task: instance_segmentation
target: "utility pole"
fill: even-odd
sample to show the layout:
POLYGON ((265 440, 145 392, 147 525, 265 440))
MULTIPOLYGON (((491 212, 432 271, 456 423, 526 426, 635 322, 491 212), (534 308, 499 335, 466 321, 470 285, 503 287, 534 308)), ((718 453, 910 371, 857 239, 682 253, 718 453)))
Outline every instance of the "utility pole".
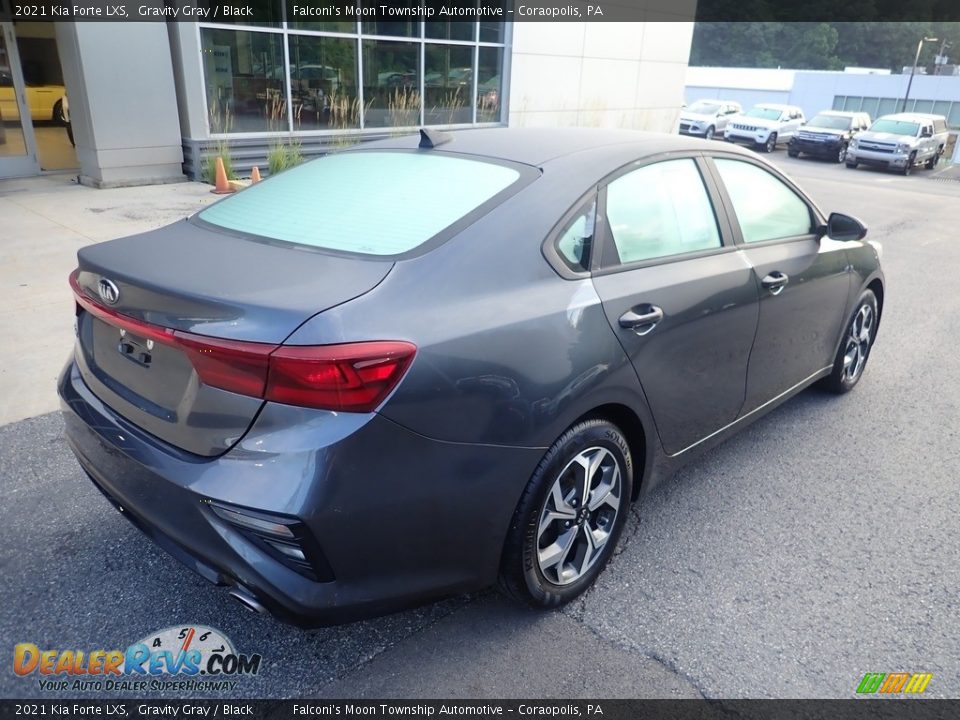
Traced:
POLYGON ((934 75, 940 75, 942 66, 946 64, 946 60, 945 53, 946 49, 952 47, 945 38, 941 44, 936 61, 935 59, 934 75))
POLYGON ((913 80, 917 67, 922 47, 925 42, 936 42, 938 38, 929 38, 923 37, 918 44, 918 45, 908 84, 901 108, 901 112, 906 112, 906 106, 909 96, 913 80))

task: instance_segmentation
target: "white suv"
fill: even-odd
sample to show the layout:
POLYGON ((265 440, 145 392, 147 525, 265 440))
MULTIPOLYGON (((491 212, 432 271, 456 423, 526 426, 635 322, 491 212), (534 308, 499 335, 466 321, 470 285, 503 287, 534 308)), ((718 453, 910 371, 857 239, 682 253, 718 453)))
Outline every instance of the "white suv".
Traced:
POLYGON ((787 143, 805 121, 803 110, 796 106, 764 103, 756 105, 745 113, 732 116, 724 132, 724 137, 727 141, 757 146, 767 152, 773 152, 778 144, 787 143))

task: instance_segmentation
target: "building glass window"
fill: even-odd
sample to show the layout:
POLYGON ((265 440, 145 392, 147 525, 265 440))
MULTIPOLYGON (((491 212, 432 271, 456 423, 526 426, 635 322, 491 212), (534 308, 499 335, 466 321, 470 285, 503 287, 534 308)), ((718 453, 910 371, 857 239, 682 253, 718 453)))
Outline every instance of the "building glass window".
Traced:
POLYGON ((472 46, 425 44, 425 57, 424 91, 425 99, 425 125, 468 123, 472 121, 471 99, 473 91, 473 59, 474 51, 472 46))
MULTIPOLYGON (((200 24, 202 59, 211 135, 246 133, 291 133, 414 127, 420 125, 462 125, 503 122, 504 88, 503 76, 507 33, 503 22, 422 22, 415 20, 372 22, 309 14, 289 0, 257 0, 258 7, 270 9, 258 27, 238 18, 226 29, 221 21, 200 24)), ((401 6, 417 8, 417 0, 402 0, 401 6)))
POLYGON ((503 93, 502 74, 504 55, 504 48, 494 47, 479 47, 479 64, 477 94, 477 122, 497 122, 500 118, 503 93))
POLYGON ((211 133, 254 132, 286 129, 288 125, 286 110, 286 77, 281 35, 273 33, 203 28, 201 32, 201 44, 207 94, 208 121, 211 133))
POLYGON ((419 44, 379 40, 363 40, 363 80, 365 127, 408 127, 420 124, 419 61, 419 44))
MULTIPOLYGON (((376 21, 372 22, 364 21, 362 25, 362 32, 367 35, 406 37, 420 37, 420 22, 416 20, 400 20, 398 21, 376 21)), ((415 18, 419 3, 415 0, 392 0, 390 5, 396 8, 409 8, 415 18)), ((378 5, 383 4, 381 0, 363 0, 362 5, 378 5)))
POLYGON ((294 130, 338 129, 359 128, 361 123, 357 87, 357 68, 356 43, 350 39, 301 35, 289 35, 290 84, 294 130))
POLYGON ((430 21, 425 23, 425 37, 432 39, 439 39, 461 41, 470 41, 474 40, 475 24, 468 22, 442 22, 430 21))

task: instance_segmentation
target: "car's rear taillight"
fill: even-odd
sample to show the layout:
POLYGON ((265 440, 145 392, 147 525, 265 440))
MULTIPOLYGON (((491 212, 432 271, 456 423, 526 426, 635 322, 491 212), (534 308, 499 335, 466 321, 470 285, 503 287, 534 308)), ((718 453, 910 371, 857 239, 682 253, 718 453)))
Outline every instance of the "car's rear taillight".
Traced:
POLYGON ((378 407, 404 376, 416 353, 416 346, 409 342, 397 341, 360 342, 318 346, 291 346, 222 339, 172 329, 135 319, 104 306, 82 291, 76 270, 69 279, 79 307, 109 324, 142 338, 178 348, 186 355, 204 384, 233 392, 286 404, 341 411, 370 412, 378 407))
POLYGON ((414 357, 417 348, 410 343, 394 341, 382 341, 323 346, 282 346, 270 355, 270 366, 265 398, 287 404, 365 412, 376 408, 402 378, 414 357))

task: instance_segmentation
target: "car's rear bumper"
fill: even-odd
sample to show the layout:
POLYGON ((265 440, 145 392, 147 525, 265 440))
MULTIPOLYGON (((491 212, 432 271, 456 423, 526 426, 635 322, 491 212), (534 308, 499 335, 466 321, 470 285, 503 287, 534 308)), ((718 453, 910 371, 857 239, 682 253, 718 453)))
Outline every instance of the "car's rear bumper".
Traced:
POLYGON ((439 597, 480 588, 495 581, 504 539, 515 505, 543 450, 433 441, 376 414, 327 413, 268 404, 245 436, 228 453, 212 459, 183 453, 124 421, 92 394, 72 360, 62 373, 58 384, 68 443, 94 484, 139 528, 192 569, 215 584, 242 587, 277 617, 302 625, 326 625, 394 611, 439 597), (307 529, 326 566, 320 581, 311 580, 275 559, 247 534, 212 513, 210 501, 294 519, 307 529))

